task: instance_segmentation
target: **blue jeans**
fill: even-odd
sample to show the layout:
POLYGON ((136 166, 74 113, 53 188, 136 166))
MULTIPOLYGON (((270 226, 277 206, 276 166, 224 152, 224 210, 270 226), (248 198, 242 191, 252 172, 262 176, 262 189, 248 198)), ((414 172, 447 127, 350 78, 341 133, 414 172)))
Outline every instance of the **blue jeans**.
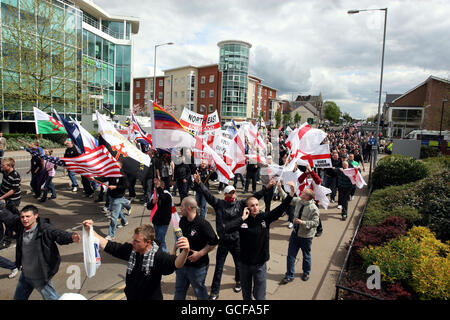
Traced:
POLYGON ((266 263, 254 265, 249 265, 241 262, 241 281, 243 300, 252 300, 252 286, 253 288, 253 295, 256 300, 266 300, 266 263))
POLYGON ((123 197, 119 198, 111 198, 111 203, 110 205, 112 209, 110 226, 109 227, 109 235, 114 238, 117 224, 117 219, 121 217, 121 221, 122 225, 124 225, 128 222, 125 216, 122 211, 122 207, 129 208, 130 201, 123 197))
POLYGON ((184 266, 181 268, 176 270, 176 280, 175 289, 174 300, 185 300, 187 291, 190 285, 192 285, 195 294, 198 300, 208 300, 209 298, 207 290, 205 285, 205 281, 209 265, 200 268, 188 266, 184 266))
POLYGON ((332 191, 329 199, 334 201, 336 196, 337 190, 337 177, 330 177, 326 175, 325 176, 323 186, 330 189, 332 191))
POLYGON ((167 253, 168 252, 167 250, 165 238, 167 233, 168 227, 168 225, 154 225, 155 233, 155 239, 159 241, 160 241, 162 248, 163 251, 167 253))
POLYGON ((78 187, 78 185, 76 177, 76 173, 71 171, 68 171, 68 175, 72 183, 72 187, 78 187))
POLYGON ((211 288, 211 293, 219 294, 220 289, 221 279, 226 258, 229 252, 231 253, 235 266, 235 280, 237 283, 240 282, 240 245, 239 240, 229 244, 224 244, 220 243, 217 248, 216 255, 216 265, 215 269, 212 283, 211 288))
POLYGON ((0 257, 0 268, 2 268, 12 270, 16 268, 16 264, 8 259, 1 256, 0 257))
POLYGON ((53 198, 56 198, 56 192, 55 187, 52 181, 54 177, 48 176, 45 182, 44 189, 42 197, 42 199, 47 199, 47 195, 49 190, 50 189, 53 198))
POLYGON ((28 300, 29 297, 34 289, 37 289, 45 301, 46 300, 58 300, 60 297, 53 286, 51 280, 42 288, 36 288, 25 278, 23 273, 21 273, 14 295, 14 300, 28 300))
POLYGON ((235 189, 237 188, 238 178, 239 177, 240 177, 241 185, 242 183, 242 188, 245 188, 245 184, 243 175, 239 173, 236 173, 234 177, 234 183, 233 185, 235 189))
POLYGON ((295 271, 295 262, 297 254, 300 249, 302 250, 303 259, 302 268, 304 274, 309 276, 311 269, 311 254, 312 238, 302 238, 297 236, 295 232, 292 232, 289 242, 287 261, 287 271, 285 275, 286 278, 293 279, 295 271))
POLYGON ((198 191, 196 193, 196 199, 198 206, 200 209, 200 215, 205 219, 206 219, 207 209, 207 204, 206 199, 202 192, 198 191))

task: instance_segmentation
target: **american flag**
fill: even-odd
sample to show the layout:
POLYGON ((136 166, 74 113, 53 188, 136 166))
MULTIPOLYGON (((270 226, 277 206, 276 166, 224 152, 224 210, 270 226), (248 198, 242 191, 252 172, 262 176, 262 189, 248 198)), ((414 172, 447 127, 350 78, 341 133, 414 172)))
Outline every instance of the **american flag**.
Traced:
POLYGON ((112 156, 104 145, 101 145, 93 150, 85 153, 77 157, 71 158, 61 158, 65 163, 68 170, 89 177, 121 177, 122 175, 120 171, 120 168, 117 162, 112 156))
POLYGON ((24 147, 23 149, 31 154, 31 155, 36 156, 37 156, 54 164, 58 166, 65 166, 65 162, 58 157, 48 156, 39 152, 38 150, 28 148, 24 147))

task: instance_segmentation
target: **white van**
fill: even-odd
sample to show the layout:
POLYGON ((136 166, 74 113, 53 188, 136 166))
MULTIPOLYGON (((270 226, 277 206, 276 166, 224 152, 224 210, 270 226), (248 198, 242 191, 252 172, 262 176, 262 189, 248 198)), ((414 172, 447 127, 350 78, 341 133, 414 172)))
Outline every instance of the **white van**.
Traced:
MULTIPOLYGON (((440 132, 439 130, 413 130, 405 136, 406 139, 425 140, 439 140, 439 136, 440 132)), ((442 131, 442 133, 444 140, 449 141, 450 139, 450 131, 446 130, 448 131, 442 131)))

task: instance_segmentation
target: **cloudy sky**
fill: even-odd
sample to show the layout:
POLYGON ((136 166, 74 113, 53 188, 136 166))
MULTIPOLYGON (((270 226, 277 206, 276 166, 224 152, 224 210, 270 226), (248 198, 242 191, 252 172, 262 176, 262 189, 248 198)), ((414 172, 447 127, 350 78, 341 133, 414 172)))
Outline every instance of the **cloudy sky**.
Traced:
POLYGON ((384 11, 372 11, 349 15, 347 11, 353 9, 367 9, 388 8, 386 44, 382 102, 386 93, 403 93, 419 84, 432 75, 446 79, 450 78, 450 1, 446 0, 354 0, 133 0, 95 0, 94 2, 111 14, 132 16, 140 19, 140 31, 134 38, 134 76, 153 76, 154 45, 174 41, 174 46, 164 46, 157 49, 157 75, 163 74, 161 70, 188 65, 198 66, 217 63, 219 58, 218 41, 233 39, 242 40, 252 44, 250 59, 250 74, 263 79, 266 85, 278 89, 279 97, 290 99, 299 95, 316 94, 322 93, 324 100, 336 101, 342 112, 348 112, 353 118, 364 118, 377 113, 384 20, 384 11))

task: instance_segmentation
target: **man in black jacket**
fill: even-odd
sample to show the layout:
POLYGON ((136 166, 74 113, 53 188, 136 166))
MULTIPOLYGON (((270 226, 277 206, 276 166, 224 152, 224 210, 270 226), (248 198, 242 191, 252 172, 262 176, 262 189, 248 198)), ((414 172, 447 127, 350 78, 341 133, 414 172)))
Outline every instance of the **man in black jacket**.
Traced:
MULTIPOLYGON (((161 281, 162 275, 168 275, 172 273, 177 269, 183 267, 190 249, 188 240, 184 237, 180 237, 176 243, 176 247, 183 251, 177 256, 168 254, 162 251, 155 237, 153 226, 149 225, 142 225, 134 230, 132 243, 126 243, 122 244, 110 241, 100 236, 94 231, 94 236, 99 239, 100 248, 113 256, 122 260, 128 261, 127 271, 125 281, 125 292, 127 300, 162 300, 161 281)), ((84 220, 83 224, 86 230, 90 230, 94 223, 92 220, 84 220)))
POLYGON ((255 197, 250 197, 247 201, 247 206, 244 210, 242 216, 238 216, 225 225, 225 232, 231 232, 238 231, 240 239, 240 252, 242 293, 244 300, 251 300, 253 290, 253 295, 256 300, 265 300, 266 296, 266 262, 270 259, 269 250, 269 230, 270 224, 278 219, 285 212, 295 193, 295 188, 293 183, 289 183, 291 188, 290 194, 284 200, 280 205, 269 213, 262 212, 259 208, 259 202, 255 197))
POLYGON ((189 181, 191 178, 192 173, 191 172, 191 165, 187 163, 186 164, 186 160, 185 156, 181 156, 180 163, 175 165, 175 169, 174 178, 176 182, 177 188, 179 192, 180 198, 180 203, 176 205, 178 206, 181 204, 182 200, 189 195, 189 181))
POLYGON ((161 243, 162 249, 164 252, 168 252, 165 239, 169 224, 171 219, 172 213, 172 197, 169 191, 165 190, 165 185, 164 181, 155 178, 154 183, 157 193, 157 199, 149 199, 149 202, 147 202, 147 209, 152 210, 156 204, 157 208, 152 220, 150 221, 153 223, 155 230, 155 239, 161 243))
MULTIPOLYGON (((69 137, 65 142, 67 148, 66 149, 64 155, 65 158, 73 158, 79 156, 80 154, 76 148, 73 144, 72 140, 69 137)), ((71 181, 72 192, 76 192, 78 189, 78 185, 75 172, 71 171, 68 171, 68 175, 71 181)))
POLYGON ((125 198, 125 193, 129 186, 128 179, 123 171, 122 167, 122 163, 119 159, 118 163, 121 169, 122 177, 112 177, 108 178, 109 185, 108 186, 109 191, 109 195, 111 202, 110 207, 112 208, 111 213, 111 219, 109 229, 109 233, 106 239, 109 240, 113 240, 115 235, 117 225, 117 221, 120 217, 121 221, 121 228, 129 224, 122 210, 124 206, 128 211, 128 215, 131 215, 131 210, 130 201, 125 198))
POLYGON ((63 230, 58 230, 46 221, 42 221, 39 217, 37 206, 27 205, 20 211, 20 217, 11 213, 8 209, 3 209, 0 213, 0 217, 17 232, 16 257, 16 266, 23 271, 17 285, 14 296, 14 300, 27 300, 34 289, 38 290, 45 300, 56 300, 60 298, 56 292, 51 281, 52 277, 58 272, 61 258, 56 244, 64 245, 80 241, 80 236, 76 233, 70 233, 63 230))
MULTIPOLYGON (((205 196, 207 202, 212 206, 215 211, 216 217, 216 228, 219 238, 219 242, 216 257, 216 265, 211 288, 210 299, 215 300, 218 298, 220 289, 221 280, 223 269, 228 252, 232 255, 235 265, 235 279, 236 283, 234 289, 236 293, 241 291, 240 272, 240 246, 239 233, 237 230, 232 232, 226 232, 225 226, 235 218, 241 216, 246 204, 246 199, 241 200, 237 200, 235 189, 231 184, 224 189, 224 199, 217 199, 204 184, 200 182, 200 177, 197 172, 194 176, 194 190, 201 193, 205 196)), ((268 184, 262 188, 259 192, 255 193, 253 197, 260 199, 274 187, 275 183, 272 179, 268 184)))

